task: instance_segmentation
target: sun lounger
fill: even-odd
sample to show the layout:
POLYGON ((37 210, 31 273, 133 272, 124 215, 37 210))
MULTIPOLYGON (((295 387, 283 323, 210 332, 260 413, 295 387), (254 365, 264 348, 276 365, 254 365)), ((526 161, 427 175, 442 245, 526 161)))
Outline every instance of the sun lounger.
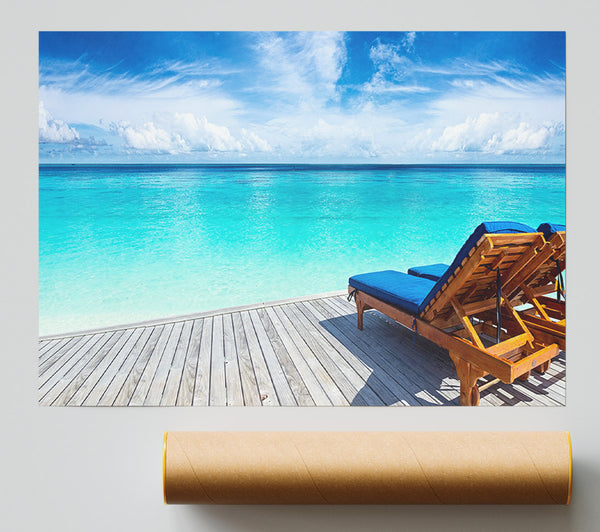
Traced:
MULTIPOLYGON (((525 310, 520 312, 523 318, 535 332, 538 338, 543 335, 547 341, 555 341, 561 349, 565 349, 565 308, 564 285, 562 279, 566 247, 566 240, 565 225, 544 223, 537 228, 537 232, 543 233, 545 238, 555 249, 555 253, 550 258, 545 268, 540 268, 532 279, 524 285, 530 285, 530 290, 526 293, 522 290, 518 290, 511 295, 511 302, 513 306, 525 303, 532 305, 525 310), (556 299, 545 296, 549 292, 556 292, 556 299), (555 261, 559 259, 559 266, 555 261)), ((406 273, 436 281, 443 276, 449 266, 445 264, 439 263, 411 268, 406 273)))
POLYGON ((561 349, 565 349, 566 327, 565 300, 565 289, 563 279, 563 274, 566 264, 566 233, 564 225, 543 223, 538 228, 538 232, 543 233, 546 240, 552 248, 553 252, 536 271, 508 294, 512 301, 530 305, 527 309, 520 311, 521 317, 536 337, 545 341, 557 343, 561 349), (555 292, 556 296, 551 298, 548 294, 555 292))
POLYGON ((556 344, 537 340, 506 296, 506 290, 523 277, 529 278, 539 266, 539 257, 549 258, 555 251, 542 235, 526 225, 509 222, 487 222, 479 225, 460 250, 453 262, 438 281, 390 270, 356 275, 349 279, 349 293, 355 297, 359 329, 363 328, 363 312, 368 309, 375 309, 446 349, 455 364, 460 384, 460 405, 478 405, 480 397, 480 391, 497 382, 512 383, 516 378, 526 379, 533 368, 545 372, 550 360, 560 351, 556 344), (491 374, 495 379, 478 388, 477 380, 491 374), (511 330, 507 332, 502 320, 509 320, 511 330), (495 309, 495 321, 489 318, 490 312, 495 309))

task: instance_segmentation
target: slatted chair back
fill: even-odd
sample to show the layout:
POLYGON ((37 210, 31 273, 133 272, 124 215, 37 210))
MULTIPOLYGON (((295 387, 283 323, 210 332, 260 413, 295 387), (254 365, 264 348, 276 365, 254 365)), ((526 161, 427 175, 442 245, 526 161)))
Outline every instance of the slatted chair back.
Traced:
POLYGON ((447 274, 436 284, 420 309, 420 317, 438 327, 447 327, 460 322, 461 311, 468 316, 495 308, 497 303, 498 287, 504 299, 510 290, 536 273, 540 267, 545 264, 553 252, 552 246, 546 241, 541 233, 519 233, 491 234, 485 233, 458 265, 453 264, 447 274))
MULTIPOLYGON (((521 302, 531 301, 531 298, 557 291, 556 282, 564 271, 566 267, 566 231, 558 231, 546 239, 553 251, 549 258, 526 279, 518 286, 510 285, 510 293, 506 294, 509 299, 517 304, 521 302)), ((564 296, 563 293, 559 298, 564 296)))

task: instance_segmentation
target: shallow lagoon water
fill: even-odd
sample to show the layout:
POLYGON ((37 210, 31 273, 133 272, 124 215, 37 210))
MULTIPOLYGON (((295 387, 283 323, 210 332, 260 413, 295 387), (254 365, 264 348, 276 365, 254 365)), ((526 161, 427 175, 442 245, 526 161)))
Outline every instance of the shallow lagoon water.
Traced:
POLYGON ((355 166, 351 165, 305 166, 226 165, 210 166, 122 165, 66 166, 42 165, 39 174, 39 328, 42 335, 139 321, 345 289, 349 275, 382 269, 405 270, 412 266, 434 262, 449 262, 473 230, 481 221, 504 220, 517 221, 536 227, 543 222, 565 223, 565 166, 355 166))

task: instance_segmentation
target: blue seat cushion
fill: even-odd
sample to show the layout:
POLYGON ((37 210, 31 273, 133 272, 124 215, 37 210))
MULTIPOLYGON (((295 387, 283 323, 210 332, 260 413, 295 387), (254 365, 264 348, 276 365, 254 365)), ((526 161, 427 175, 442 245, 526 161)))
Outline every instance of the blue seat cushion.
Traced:
POLYGON ((566 226, 559 224, 543 223, 538 227, 537 232, 542 232, 546 239, 550 238, 553 234, 559 231, 566 231, 566 226))
POLYGON ((447 270, 449 266, 448 264, 440 263, 415 267, 408 269, 408 274, 418 277, 421 277, 435 281, 439 280, 444 274, 447 270))
POLYGON ((428 279, 422 278, 391 270, 374 272, 355 275, 348 280, 350 286, 388 303, 395 305, 412 314, 416 314, 421 303, 434 286, 435 282, 428 279))
POLYGON ((424 311, 427 306, 433 299, 454 272, 475 246, 484 234, 528 233, 533 233, 538 232, 531 227, 524 224, 513 222, 482 222, 474 231, 459 251, 452 263, 445 273, 435 284, 427 295, 420 304, 418 311, 420 313, 424 311))

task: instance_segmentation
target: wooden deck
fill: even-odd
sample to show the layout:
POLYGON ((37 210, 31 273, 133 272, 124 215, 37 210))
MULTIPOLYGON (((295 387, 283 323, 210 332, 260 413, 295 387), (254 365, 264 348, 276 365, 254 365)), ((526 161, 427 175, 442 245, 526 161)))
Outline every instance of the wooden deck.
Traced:
MULTIPOLYGON (((39 339, 39 401, 41 405, 64 406, 138 406, 243 405, 260 406, 369 405, 458 405, 459 385, 455 369, 447 352, 375 311, 365 312, 364 331, 357 330, 355 305, 347 301, 344 292, 217 311, 163 321, 39 339)), ((534 372, 528 381, 494 385, 482 392, 481 405, 554 406, 565 404, 565 353, 561 352, 544 376, 534 372)))

